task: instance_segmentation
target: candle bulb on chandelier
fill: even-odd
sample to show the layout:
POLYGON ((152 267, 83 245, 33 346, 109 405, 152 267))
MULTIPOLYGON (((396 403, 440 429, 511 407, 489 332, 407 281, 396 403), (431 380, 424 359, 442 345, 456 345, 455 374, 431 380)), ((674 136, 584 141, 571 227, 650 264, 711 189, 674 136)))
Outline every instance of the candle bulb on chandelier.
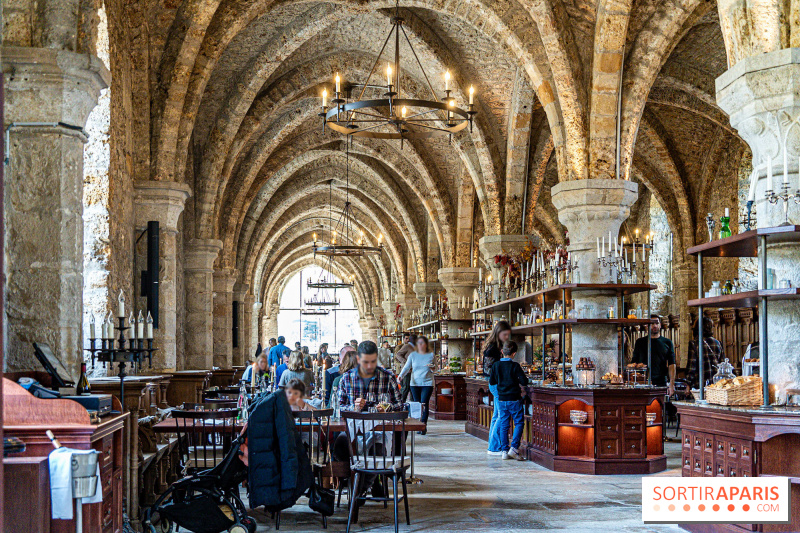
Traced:
POLYGON ((322 105, 323 109, 327 108, 327 90, 323 90, 322 93, 322 105))
POLYGON ((388 86, 392 87, 392 70, 391 65, 387 65, 387 80, 388 86))
POLYGON ((125 306, 123 294, 122 290, 120 290, 118 298, 118 312, 117 316, 121 318, 125 318, 125 306))
POLYGON ((773 175, 772 168, 772 160, 770 156, 768 159, 767 173, 768 179, 768 191, 773 191, 774 189, 773 175))
POLYGON ((401 109, 401 116, 404 120, 406 117, 406 115, 407 111, 405 106, 404 105, 401 109))
POLYGON ((94 315, 91 315, 91 319, 89 325, 89 337, 90 339, 94 339, 96 338, 96 334, 95 321, 94 315))
POLYGON ((335 76, 335 89, 336 93, 337 93, 341 92, 340 83, 340 77, 338 73, 335 76))
POLYGON ((144 319, 142 313, 140 309, 138 316, 138 320, 136 325, 137 333, 137 338, 142 339, 144 339, 144 319))
POLYGON ((146 339, 153 339, 153 320, 151 315, 148 311, 146 322, 146 339))
POLYGON ((444 76, 445 82, 445 91, 448 91, 449 89, 449 83, 451 76, 449 70, 447 70, 444 76))
POLYGON ((129 314, 128 321, 130 325, 131 333, 131 341, 136 340, 137 337, 136 332, 136 326, 133 313, 132 310, 129 314))
POLYGON ((469 91, 469 105, 473 105, 474 93, 474 87, 472 86, 470 86, 469 91))

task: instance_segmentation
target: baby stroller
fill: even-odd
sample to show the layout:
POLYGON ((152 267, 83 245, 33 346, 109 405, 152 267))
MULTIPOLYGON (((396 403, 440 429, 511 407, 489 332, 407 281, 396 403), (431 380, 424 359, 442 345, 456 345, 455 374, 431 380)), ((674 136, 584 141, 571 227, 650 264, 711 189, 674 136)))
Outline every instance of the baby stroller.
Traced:
POLYGON ((147 533, 171 533, 180 527, 195 533, 254 533, 256 529, 256 521, 247 515, 246 509, 239 496, 239 486, 247 477, 247 468, 238 455, 245 438, 244 434, 234 439, 230 450, 221 462, 214 467, 185 477, 173 483, 145 513, 144 522, 147 533))

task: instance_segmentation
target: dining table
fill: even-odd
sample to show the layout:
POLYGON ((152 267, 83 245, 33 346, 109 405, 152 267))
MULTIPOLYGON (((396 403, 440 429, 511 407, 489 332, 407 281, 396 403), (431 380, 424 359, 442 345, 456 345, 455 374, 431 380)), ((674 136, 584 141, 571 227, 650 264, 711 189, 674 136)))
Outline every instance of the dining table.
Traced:
MULTIPOLYGON (((410 476, 407 480, 411 483, 422 483, 421 479, 415 477, 414 472, 415 444, 415 436, 417 432, 422 431, 426 429, 426 424, 416 419, 409 418, 405 422, 405 430, 411 435, 410 458, 410 476)), ((152 426, 153 432, 164 434, 177 432, 177 419, 167 418, 152 426)), ((328 426, 329 433, 333 434, 346 431, 346 423, 344 419, 326 421, 322 424, 328 426)), ((181 433, 194 432, 199 433, 203 431, 203 425, 199 424, 195 426, 187 425, 181 427, 181 433)), ((241 420, 236 420, 236 429, 240 431, 245 427, 245 421, 241 420)), ((387 424, 386 430, 396 429, 400 424, 391 425, 387 424)), ((372 430, 380 431, 384 429, 379 425, 375 425, 372 430)), ((299 425, 307 424, 309 422, 295 423, 299 425)))

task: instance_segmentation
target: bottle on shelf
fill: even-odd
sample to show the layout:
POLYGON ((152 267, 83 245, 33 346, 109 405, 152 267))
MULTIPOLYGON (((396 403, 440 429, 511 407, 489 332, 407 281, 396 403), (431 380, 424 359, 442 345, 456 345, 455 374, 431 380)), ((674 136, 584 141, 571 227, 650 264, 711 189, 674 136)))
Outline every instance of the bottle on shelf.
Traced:
POLYGON ((733 294, 733 286, 731 280, 727 279, 725 283, 723 290, 723 294, 725 295, 729 295, 733 294))
POLYGON ((76 385, 76 395, 91 394, 91 389, 90 384, 86 375, 86 363, 82 361, 80 368, 80 375, 76 385))
POLYGON ((730 217, 729 208, 725 208, 725 214, 720 219, 721 227, 720 225, 719 236, 720 239, 732 236, 730 225, 730 217))

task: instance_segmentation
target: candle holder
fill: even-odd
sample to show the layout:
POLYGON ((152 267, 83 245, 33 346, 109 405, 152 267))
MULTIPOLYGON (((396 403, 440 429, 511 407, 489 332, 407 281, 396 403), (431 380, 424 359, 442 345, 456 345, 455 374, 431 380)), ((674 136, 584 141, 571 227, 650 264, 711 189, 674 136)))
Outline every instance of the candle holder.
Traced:
POLYGON ((784 214, 784 222, 779 226, 789 226, 791 225, 788 218, 788 213, 789 201, 793 199, 795 203, 800 203, 800 189, 794 193, 790 193, 788 183, 784 183, 781 187, 781 192, 777 193, 770 189, 765 192, 765 198, 770 204, 775 205, 781 200, 784 214))
POLYGON ((705 219, 707 227, 709 238, 709 242, 714 241, 714 231, 716 223, 712 214, 708 213, 705 219))
MULTIPOLYGON (((746 203, 746 210, 745 214, 740 222, 744 227, 745 231, 750 231, 748 230, 754 229, 754 225, 752 224, 754 215, 753 211, 754 201, 749 199, 746 203)), ((795 202, 800 201, 798 198, 795 198, 795 202)))
POLYGON ((102 362, 107 369, 107 365, 117 363, 118 367, 118 376, 120 380, 120 402, 124 404, 124 380, 128 375, 126 371, 127 364, 131 363, 131 369, 139 370, 145 358, 149 361, 149 367, 152 368, 152 353, 157 350, 153 346, 153 339, 126 339, 125 332, 132 327, 125 327, 125 317, 116 317, 120 324, 113 328, 119 332, 119 338, 115 339, 102 339, 100 348, 96 347, 97 338, 90 338, 90 348, 86 349, 91 355, 93 369, 96 361, 102 362), (117 347, 114 346, 116 341, 117 347))

